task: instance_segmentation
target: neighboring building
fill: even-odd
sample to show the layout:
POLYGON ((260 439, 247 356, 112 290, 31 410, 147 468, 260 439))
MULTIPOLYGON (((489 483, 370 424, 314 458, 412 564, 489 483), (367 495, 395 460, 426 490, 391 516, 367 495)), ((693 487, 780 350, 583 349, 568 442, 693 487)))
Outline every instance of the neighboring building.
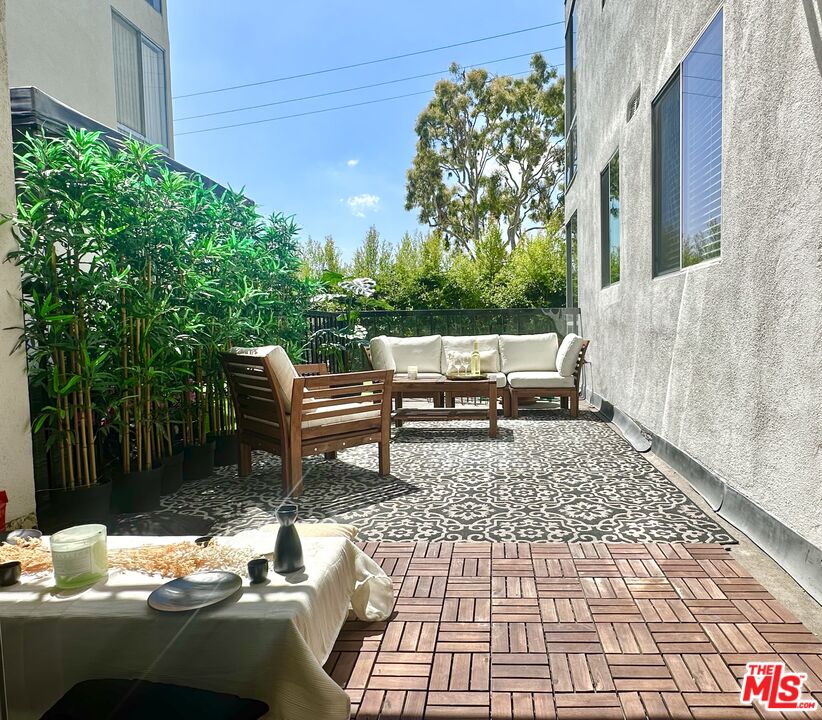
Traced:
POLYGON ((688 478, 721 514, 755 540, 818 598, 822 598, 822 436, 819 417, 822 406, 822 63, 819 3, 697 0, 570 0, 566 3, 568 99, 568 185, 565 203, 567 230, 578 273, 578 289, 584 335, 592 340, 585 380, 588 397, 633 419, 652 436, 654 451, 688 478))
POLYGON ((34 86, 64 104, 102 124, 159 145, 173 156, 173 135, 170 87, 168 23, 163 0, 7 0, 7 19, 9 80, 11 87, 34 86))
MULTIPOLYGON (((0 331, 0 406, 3 416, 0 426, 0 490, 7 492, 6 520, 10 527, 30 526, 34 519, 35 503, 29 411, 29 397, 25 353, 21 348, 14 350, 17 340, 17 332, 0 331)), ((0 214, 11 214, 15 207, 14 171, 11 150, 11 129, 6 54, 5 0, 0 0, 0 149, 0 214)), ((0 328, 22 327, 23 318, 19 301, 21 276, 18 267, 12 263, 2 261, 16 246, 11 226, 4 223, 0 228, 0 328)))

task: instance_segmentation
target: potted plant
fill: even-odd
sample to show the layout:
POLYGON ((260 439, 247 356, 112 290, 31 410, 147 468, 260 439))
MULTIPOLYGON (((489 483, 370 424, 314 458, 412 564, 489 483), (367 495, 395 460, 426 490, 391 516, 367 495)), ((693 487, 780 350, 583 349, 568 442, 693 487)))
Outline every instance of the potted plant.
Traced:
POLYGON ((113 409, 104 399, 104 390, 111 383, 110 364, 113 348, 111 340, 100 329, 100 319, 105 317, 122 278, 105 260, 110 229, 101 210, 104 201, 99 192, 99 180, 110 166, 111 154, 95 133, 71 130, 65 138, 53 139, 31 135, 21 142, 16 158, 18 171, 16 233, 19 247, 8 256, 21 268, 24 323, 18 340, 27 350, 30 384, 46 400, 33 419, 33 433, 44 433, 49 454, 49 489, 37 496, 39 523, 49 533, 71 525, 108 521, 111 487, 103 471, 100 453, 101 435, 107 431, 113 409))
POLYGON ((161 249, 166 238, 165 220, 167 195, 156 178, 163 166, 155 149, 128 139, 115 155, 115 167, 104 187, 110 199, 109 219, 114 228, 108 248, 107 259, 122 275, 117 301, 105 324, 107 335, 116 339, 115 376, 112 392, 116 391, 118 411, 116 425, 119 432, 119 464, 113 475, 113 505, 118 512, 141 512, 159 508, 163 474, 163 458, 162 426, 158 413, 160 389, 166 380, 165 359, 168 353, 166 312, 169 302, 168 294, 157 278, 162 269, 161 249))

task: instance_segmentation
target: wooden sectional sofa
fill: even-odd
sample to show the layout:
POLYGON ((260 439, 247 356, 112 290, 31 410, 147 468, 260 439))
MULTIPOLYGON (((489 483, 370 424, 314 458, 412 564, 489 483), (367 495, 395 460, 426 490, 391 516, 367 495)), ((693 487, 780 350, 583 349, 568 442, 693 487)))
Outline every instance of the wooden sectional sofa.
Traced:
MULTIPOLYGON (((480 355, 482 372, 496 380, 498 394, 503 400, 504 413, 511 417, 518 417, 520 398, 539 396, 559 397, 563 407, 570 406, 571 417, 577 417, 578 411, 581 372, 589 342, 575 334, 568 334, 560 341, 556 333, 527 335, 501 335, 400 337, 378 336, 371 339, 368 354, 374 370, 393 370, 398 378, 407 376, 408 366, 415 366, 420 377, 443 376, 447 371, 448 352, 471 353, 476 339, 480 355)), ((445 397, 445 404, 453 403, 453 398, 445 397)), ((444 401, 440 398, 434 398, 436 405, 444 401)), ((396 398, 401 404, 402 398, 396 398)))

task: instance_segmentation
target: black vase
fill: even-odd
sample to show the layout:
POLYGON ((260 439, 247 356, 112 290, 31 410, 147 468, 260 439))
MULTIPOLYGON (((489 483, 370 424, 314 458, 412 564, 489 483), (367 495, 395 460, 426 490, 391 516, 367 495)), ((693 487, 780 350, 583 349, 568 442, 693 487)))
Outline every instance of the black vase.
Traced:
POLYGON ((239 446, 237 432, 224 434, 210 435, 208 440, 214 440, 216 444, 214 458, 214 467, 221 467, 237 465, 238 461, 238 450, 239 446))
POLYGON ((38 527, 46 533, 51 534, 71 526, 85 524, 107 524, 110 520, 110 510, 112 490, 112 481, 105 481, 85 487, 63 490, 51 490, 47 493, 37 493, 37 507, 38 527))
POLYGON ((214 463, 215 442, 212 440, 204 445, 192 446, 186 446, 184 450, 183 475, 184 480, 198 480, 210 476, 213 471, 214 463))
POLYGON ((297 504, 288 503, 280 506, 277 511, 277 517, 280 524, 274 551, 274 569, 278 574, 285 575, 301 571, 305 569, 301 543, 295 524, 298 512, 297 504))
POLYGON ((183 466, 184 454, 182 449, 169 456, 164 458, 162 462, 163 470, 161 488, 162 495, 166 495, 171 494, 179 490, 183 483, 183 466))
POLYGON ((113 477, 111 503, 114 511, 120 513, 128 513, 147 512, 160 508, 161 489, 163 474, 163 466, 158 463, 156 467, 150 470, 132 472, 125 474, 118 474, 113 477))

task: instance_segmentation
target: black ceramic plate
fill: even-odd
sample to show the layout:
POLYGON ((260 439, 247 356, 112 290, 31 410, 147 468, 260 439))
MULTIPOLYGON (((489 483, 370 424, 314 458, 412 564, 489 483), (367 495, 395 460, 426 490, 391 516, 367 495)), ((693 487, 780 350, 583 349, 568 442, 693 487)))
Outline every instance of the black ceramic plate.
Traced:
POLYGON ((35 529, 22 529, 18 530, 14 530, 8 533, 4 539, 4 542, 11 545, 15 545, 18 539, 34 539, 42 537, 42 532, 35 529))
POLYGON ((242 585, 242 581, 239 575, 231 572, 219 571, 210 571, 192 574, 166 583, 153 591, 147 599, 148 605, 154 609, 165 612, 180 612, 189 611, 209 606, 220 602, 232 596, 242 585))

